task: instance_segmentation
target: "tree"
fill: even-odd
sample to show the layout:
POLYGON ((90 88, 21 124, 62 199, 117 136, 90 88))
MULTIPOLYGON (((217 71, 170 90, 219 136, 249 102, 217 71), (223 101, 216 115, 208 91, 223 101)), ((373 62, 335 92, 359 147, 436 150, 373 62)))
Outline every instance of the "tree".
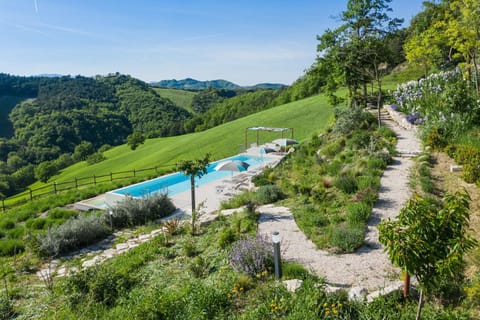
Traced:
MULTIPOLYGON (((386 13, 392 10, 388 5, 392 0, 349 0, 347 4, 347 10, 341 13, 341 19, 344 24, 334 30, 327 30, 322 36, 316 37, 320 42, 316 50, 320 52, 319 63, 329 66, 331 76, 327 82, 335 81, 347 86, 352 107, 362 101, 366 106, 367 100, 367 84, 374 80, 380 83, 381 79, 379 71, 381 64, 390 61, 386 48, 389 42, 385 40, 387 35, 397 29, 402 20, 390 18, 386 13), (363 93, 358 93, 361 88, 363 93)), ((381 100, 381 85, 379 91, 379 100, 381 100)), ((331 83, 330 87, 335 88, 331 83)))
POLYGON ((139 146, 145 142, 145 136, 140 132, 134 132, 127 137, 127 145, 129 145, 132 151, 133 150, 134 150, 139 146))
POLYGON ((378 227, 380 233, 379 241, 386 246, 386 250, 393 264, 401 268, 406 272, 416 277, 421 287, 417 315, 417 319, 420 319, 421 309, 423 302, 423 293, 432 290, 440 279, 451 276, 459 272, 463 264, 463 255, 475 246, 476 242, 467 232, 469 221, 469 204, 470 198, 468 194, 458 192, 454 194, 446 194, 440 203, 432 198, 421 198, 417 196, 407 202, 406 206, 401 210, 397 220, 383 221, 378 227))
POLYGON ((88 156, 94 152, 94 148, 92 143, 87 141, 83 141, 83 142, 76 146, 74 151, 73 158, 73 159, 77 161, 81 161, 86 160, 88 156))
POLYGON ((466 71, 468 79, 473 78, 475 88, 477 95, 480 94, 478 75, 478 58, 480 47, 480 2, 477 0, 456 0, 450 2, 450 9, 446 16, 446 32, 448 39, 448 43, 459 53, 455 56, 462 56, 465 62, 464 67, 466 71), (471 70, 473 64, 473 76, 471 70))
POLYGON ((191 200, 192 216, 191 221, 192 229, 191 231, 193 236, 195 233, 196 221, 198 217, 195 202, 195 177, 200 178, 207 173, 207 167, 209 163, 209 159, 210 155, 206 154, 203 159, 189 160, 184 160, 180 162, 177 166, 178 170, 182 171, 185 175, 190 176, 191 186, 191 200))
POLYGON ((45 183, 54 175, 58 173, 58 169, 56 163, 53 161, 47 161, 40 163, 34 170, 35 174, 35 178, 45 183))

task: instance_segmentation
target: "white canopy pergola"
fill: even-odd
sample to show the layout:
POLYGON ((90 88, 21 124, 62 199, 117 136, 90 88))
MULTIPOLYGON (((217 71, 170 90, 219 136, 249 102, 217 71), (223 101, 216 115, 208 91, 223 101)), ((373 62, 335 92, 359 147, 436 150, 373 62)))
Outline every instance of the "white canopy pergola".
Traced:
POLYGON ((245 133, 245 149, 249 148, 248 147, 248 132, 251 131, 256 131, 256 141, 257 147, 259 144, 259 132, 261 131, 274 132, 281 132, 281 138, 285 138, 284 137, 285 132, 290 131, 291 133, 291 139, 293 139, 294 135, 294 128, 283 128, 267 127, 263 127, 260 126, 256 127, 250 127, 246 128, 245 133))

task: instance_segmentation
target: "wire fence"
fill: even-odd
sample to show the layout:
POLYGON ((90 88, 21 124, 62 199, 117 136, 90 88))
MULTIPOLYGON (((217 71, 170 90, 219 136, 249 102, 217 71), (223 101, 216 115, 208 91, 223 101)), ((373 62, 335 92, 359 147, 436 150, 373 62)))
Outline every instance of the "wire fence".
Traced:
POLYGON ((110 183, 116 180, 133 178, 145 175, 148 173, 153 173, 158 174, 160 168, 172 167, 174 165, 163 165, 161 166, 156 166, 151 168, 135 169, 126 171, 114 172, 110 172, 109 174, 99 175, 94 175, 86 177, 75 178, 72 180, 61 182, 54 182, 38 188, 33 189, 29 189, 17 195, 8 198, 8 200, 4 198, 1 201, 2 212, 26 203, 46 196, 63 192, 74 189, 78 189, 85 186, 106 183, 110 183))

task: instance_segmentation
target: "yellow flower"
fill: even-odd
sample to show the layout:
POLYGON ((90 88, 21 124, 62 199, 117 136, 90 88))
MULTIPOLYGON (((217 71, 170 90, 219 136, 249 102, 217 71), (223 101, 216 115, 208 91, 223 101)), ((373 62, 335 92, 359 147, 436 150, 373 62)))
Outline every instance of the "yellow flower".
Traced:
POLYGON ((336 314, 338 313, 337 309, 333 309, 333 313, 336 314))
POLYGON ((334 308, 335 306, 335 304, 331 304, 331 307, 334 308))
POLYGON ((331 312, 327 310, 325 313, 327 315, 331 314, 329 313, 331 312))
POLYGON ((329 304, 325 303, 324 302, 323 307, 327 307, 328 305, 329 304))
POLYGON ((343 306, 341 303, 338 303, 338 306, 339 308, 343 306))

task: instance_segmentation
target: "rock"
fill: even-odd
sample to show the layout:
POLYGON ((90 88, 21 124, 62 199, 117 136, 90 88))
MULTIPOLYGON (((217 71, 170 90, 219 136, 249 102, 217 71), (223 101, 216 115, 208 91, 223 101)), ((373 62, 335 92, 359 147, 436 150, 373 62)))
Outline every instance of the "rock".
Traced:
POLYGON ((115 249, 108 249, 104 251, 103 254, 106 258, 111 258, 118 253, 116 251, 115 249))
POLYGON ((326 285, 325 289, 325 293, 330 294, 335 294, 340 291, 345 289, 345 288, 334 286, 326 285))
POLYGON ((149 241, 151 239, 151 235, 149 234, 142 234, 144 235, 140 235, 138 238, 139 241, 143 243, 144 242, 149 241))
POLYGON ((96 262, 93 258, 92 260, 88 260, 82 263, 82 268, 88 268, 93 266, 97 263, 96 262))
POLYGON ((126 243, 121 243, 116 245, 116 249, 119 250, 119 251, 128 249, 128 244, 126 243))
POLYGON ((367 302, 371 302, 375 299, 381 296, 385 296, 389 295, 394 292, 401 290, 403 287, 403 282, 397 282, 393 284, 384 288, 373 292, 367 295, 367 302))
POLYGON ((457 172, 462 171, 463 167, 464 166, 458 165, 451 165, 450 168, 450 172, 457 172))
POLYGON ((164 232, 163 231, 162 229, 157 229, 152 231, 151 231, 150 235, 153 237, 154 237, 164 232))
POLYGON ((349 300, 354 301, 364 301, 367 295, 367 289, 363 287, 353 287, 349 290, 348 295, 349 300))
POLYGON ((292 279, 290 280, 286 280, 282 281, 283 283, 286 287, 289 292, 293 292, 293 293, 299 288, 300 288, 303 282, 303 280, 297 279, 292 279))

